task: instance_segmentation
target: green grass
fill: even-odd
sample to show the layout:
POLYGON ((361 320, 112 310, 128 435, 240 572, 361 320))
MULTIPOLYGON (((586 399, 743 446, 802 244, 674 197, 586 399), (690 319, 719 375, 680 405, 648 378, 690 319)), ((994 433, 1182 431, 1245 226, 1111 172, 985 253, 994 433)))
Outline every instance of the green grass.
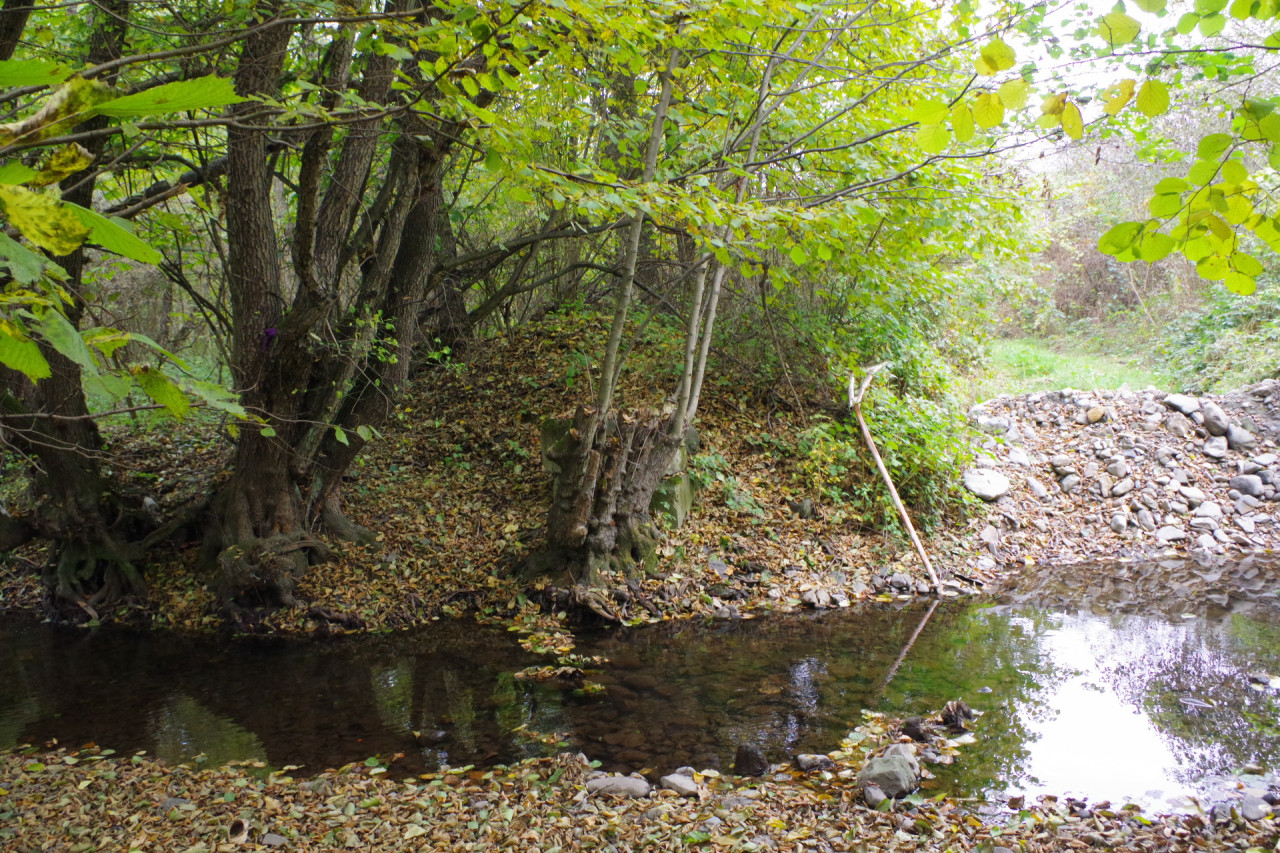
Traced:
POLYGON ((1084 390, 1113 390, 1125 385, 1134 390, 1149 386, 1168 387, 1168 381, 1143 365, 1097 353, 1084 352, 1067 342, 1049 342, 1037 339, 1000 339, 993 341, 985 372, 970 379, 965 396, 971 400, 989 399, 1000 394, 1021 394, 1044 390, 1056 390, 1068 387, 1084 390))

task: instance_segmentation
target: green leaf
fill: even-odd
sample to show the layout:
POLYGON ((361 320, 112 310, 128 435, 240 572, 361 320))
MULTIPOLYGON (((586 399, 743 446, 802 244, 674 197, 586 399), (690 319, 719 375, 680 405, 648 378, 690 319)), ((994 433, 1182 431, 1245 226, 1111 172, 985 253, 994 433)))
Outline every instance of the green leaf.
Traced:
POLYGON ((1154 193, 1161 194, 1182 193, 1190 187, 1187 181, 1180 178, 1172 177, 1161 179, 1154 188, 1154 193))
POLYGON ((522 203, 529 203, 533 202, 534 198, 532 194, 527 188, 520 186, 515 186, 509 191, 508 196, 513 200, 522 203))
POLYGON ((1259 119, 1258 124, 1258 128, 1264 138, 1275 143, 1280 143, 1280 113, 1273 112, 1259 119))
POLYGON ((32 284, 44 278, 48 262, 46 258, 0 232, 0 264, 5 265, 16 280, 23 284, 32 284))
POLYGON ((349 441, 344 430, 334 424, 333 428, 335 440, 345 446, 349 446, 349 441))
POLYGON ((921 149, 929 154, 937 154, 945 150, 950 141, 950 134, 945 125, 937 124, 922 124, 917 128, 916 140, 921 149))
POLYGON ((38 60, 0 60, 0 87, 50 86, 60 84, 75 72, 67 65, 38 60))
POLYGON ((1233 142, 1233 138, 1230 134, 1222 133, 1214 133, 1201 139, 1197 147, 1197 157, 1206 160, 1220 158, 1222 154, 1230 148, 1233 142))
POLYGON ((161 370, 144 365, 131 368, 132 375, 147 396, 164 407, 176 418, 180 419, 186 416, 190 409, 190 402, 186 396, 161 370))
POLYGON ((1160 80, 1150 79, 1143 84, 1138 93, 1136 102, 1139 110, 1145 115, 1152 117, 1160 115, 1168 110, 1170 101, 1167 88, 1160 80))
POLYGON ((1167 194, 1154 196, 1149 202, 1149 208, 1153 217, 1167 217, 1175 215, 1182 210, 1183 203, 1180 195, 1167 194))
POLYGON ((37 170, 23 164, 15 159, 0 167, 0 184, 12 185, 17 184, 26 184, 38 174, 37 170))
POLYGON ((1004 119, 1004 107, 998 96, 992 93, 981 93, 976 97, 973 111, 975 121, 980 128, 989 129, 1000 125, 1004 119))
POLYGON ((971 109, 966 104, 958 104, 951 113, 952 130, 958 142, 969 142, 975 134, 975 124, 971 109))
POLYGON ((68 255, 83 243, 89 232, 76 216, 52 193, 34 192, 23 187, 8 185, 0 185, 0 204, 9 220, 28 240, 56 255, 68 255))
POLYGON ((237 394, 221 386, 214 383, 189 377, 180 377, 178 381, 181 387, 188 393, 198 398, 212 408, 226 412, 241 420, 249 419, 247 412, 239 403, 237 394))
POLYGON ((236 94, 231 79, 211 75, 198 78, 166 84, 147 90, 102 102, 92 109, 94 113, 119 118, 132 118, 184 111, 216 108, 249 100, 236 94))
POLYGON ((1136 39, 1141 31, 1141 26, 1139 22, 1126 14, 1116 11, 1104 16, 1099 22, 1097 33, 1112 47, 1129 43, 1136 39))
POLYGON ((1167 0, 1135 0, 1136 5, 1143 11, 1154 14, 1161 12, 1167 7, 1167 0))
POLYGON ((355 431, 361 439, 367 442, 372 440, 373 432, 372 427, 362 424, 357 426, 355 431))
POLYGON ((87 239, 107 250, 143 263, 158 264, 164 257, 156 250, 134 235, 128 222, 118 218, 109 219, 96 212, 67 201, 66 206, 90 232, 87 239))
POLYGON ((794 244, 791 249, 789 255, 792 262, 797 265, 804 265, 808 260, 808 256, 804 249, 798 244, 794 244))
POLYGON ((1143 231, 1143 223, 1133 222, 1125 222, 1113 227, 1100 238, 1098 246, 1100 252, 1110 255, 1119 255, 1135 243, 1143 231))
POLYGON ((87 374, 97 376, 98 366, 90 351, 78 331, 63 314, 53 309, 44 309, 37 313, 37 321, 34 328, 48 344, 64 356, 82 368, 87 374))
POLYGON ((1216 14, 1201 19, 1199 23, 1199 29, 1202 35, 1208 37, 1214 36, 1220 34, 1224 29, 1227 21, 1226 17, 1220 14, 1216 14))
POLYGON ((1241 295, 1252 295, 1256 290, 1256 281, 1251 277, 1238 272, 1231 271, 1227 273, 1224 278, 1224 283, 1228 290, 1241 295))
POLYGON ((1239 20, 1244 20, 1251 17, 1254 0, 1234 0, 1230 10, 1231 16, 1239 20))
POLYGON ((1230 259, 1232 267, 1237 271, 1245 275, 1252 277, 1260 276, 1264 271, 1264 265, 1254 257, 1250 255, 1237 252, 1232 255, 1230 259))
POLYGON ((1202 16, 1208 16, 1219 12, 1228 6, 1229 0, 1195 0, 1194 5, 1195 11, 1202 16))
POLYGON ((1176 30, 1179 34, 1186 35, 1192 32, 1200 21, 1200 16, 1193 12, 1189 12, 1182 15, 1179 19, 1176 25, 1176 30))
POLYGON ((1064 108, 1061 121, 1064 132, 1071 138, 1077 140, 1082 138, 1084 133, 1083 120, 1078 106, 1074 103, 1067 103, 1064 108))
POLYGON ((1006 108, 1014 110, 1023 108, 1027 103, 1029 91, 1029 84, 1021 78, 1017 78, 1001 85, 998 90, 998 95, 1001 102, 1006 108))
POLYGON ((1213 180, 1217 173, 1219 165, 1216 161, 1208 160, 1200 160, 1193 164, 1188 173, 1188 179, 1193 185, 1202 186, 1210 184, 1213 180))
POLYGON ((935 125, 944 122, 949 114, 949 109, 946 103, 937 99, 925 99, 915 103, 912 108, 912 115, 915 121, 925 125, 935 125))
POLYGON ((273 438, 277 434, 273 427, 266 425, 260 429, 260 436, 267 438, 273 438))
POLYGON ((36 343, 25 336, 10 322, 0 319, 0 363, 11 369, 27 376, 33 383, 37 381, 51 376, 51 369, 36 343))
POLYGON ((1146 232, 1142 237, 1135 249, 1135 253, 1138 259, 1149 262, 1155 262, 1168 256, 1176 247, 1177 241, 1168 235, 1160 232, 1146 232))
POLYGON ((1223 181, 1228 184, 1237 185, 1244 183, 1248 178, 1249 174, 1247 169, 1241 161, 1233 159, 1223 162, 1221 168, 1221 172, 1223 181))

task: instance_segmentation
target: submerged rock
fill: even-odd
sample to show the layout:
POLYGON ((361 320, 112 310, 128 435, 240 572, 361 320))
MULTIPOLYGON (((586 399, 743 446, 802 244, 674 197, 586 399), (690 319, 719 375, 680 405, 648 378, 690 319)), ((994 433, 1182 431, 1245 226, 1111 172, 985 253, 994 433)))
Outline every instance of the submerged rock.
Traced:
POLYGON ((732 771, 739 776, 761 776, 769 771, 769 763, 761 748, 752 744, 740 743, 737 748, 732 771))

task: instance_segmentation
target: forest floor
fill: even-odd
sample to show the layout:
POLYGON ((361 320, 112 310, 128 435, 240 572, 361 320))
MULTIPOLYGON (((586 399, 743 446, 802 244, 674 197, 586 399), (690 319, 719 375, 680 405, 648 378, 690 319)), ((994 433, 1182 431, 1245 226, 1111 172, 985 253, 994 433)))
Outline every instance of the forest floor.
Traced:
MULTIPOLYGON (((289 849, 599 849, 885 850, 1276 849, 1275 819, 1213 821, 1203 815, 1156 816, 1050 798, 980 818, 954 800, 924 800, 877 812, 862 805, 851 779, 868 750, 838 756, 834 769, 805 775, 786 764, 762 778, 699 776, 699 795, 620 799, 585 793, 588 766, 571 756, 396 782, 371 765, 329 770, 304 783, 251 767, 190 768, 52 744, 0 756, 0 845, 16 838, 25 848, 174 850, 289 849)), ((1275 604, 1270 562, 1251 556, 1240 571, 1208 572, 1203 567, 1276 547, 1265 483, 1255 506, 1232 495, 1232 477, 1269 471, 1276 436, 1271 388, 1222 400, 1232 424, 1250 426, 1257 444, 1206 457, 1204 425, 1174 419, 1162 393, 1057 394, 998 399, 971 413, 982 469, 1005 475, 1009 491, 991 504, 972 500, 968 516, 932 532, 925 540, 950 597, 994 589, 1015 597, 1096 596, 1113 608, 1167 606, 1183 611, 1242 594, 1275 604), (1128 490, 1106 468, 1124 460, 1128 490), (1156 532, 1145 528, 1142 508, 1160 522, 1156 532), (1163 560, 1159 574, 1145 571, 1151 557, 1163 560), (1081 481, 1064 491, 1068 469, 1081 481)), ((565 658, 574 645, 571 629, 512 571, 539 541, 550 483, 540 461, 539 428, 544 418, 567 416, 590 396, 589 353, 603 332, 599 325, 564 322, 558 334, 518 332, 424 371, 393 425, 368 450, 345 490, 350 515, 380 534, 372 547, 347 547, 300 582, 302 606, 266 615, 261 630, 308 634, 401 628, 455 614, 505 622, 520 630, 524 646, 565 658), (347 629, 312 608, 355 617, 347 629)), ((709 393, 701 425, 702 474, 709 480, 685 526, 669 533, 663 552, 665 576, 618 598, 619 617, 629 623, 681 617, 719 619, 923 595, 926 573, 905 541, 883 532, 853 525, 829 504, 802 518, 796 504, 811 496, 791 439, 817 416, 841 417, 840 400, 806 399, 798 412, 795 389, 763 389, 731 376, 709 393)), ((122 472, 148 485, 162 506, 177 507, 203 491, 229 454, 215 423, 115 430, 112 440, 122 472)), ((197 542, 175 548, 153 579, 149 603, 110 615, 114 621, 197 632, 220 628, 213 595, 195 568, 197 542)), ((37 550, 0 565, 0 612, 38 614, 37 550)), ((624 405, 650 403, 636 370, 621 391, 624 405)))

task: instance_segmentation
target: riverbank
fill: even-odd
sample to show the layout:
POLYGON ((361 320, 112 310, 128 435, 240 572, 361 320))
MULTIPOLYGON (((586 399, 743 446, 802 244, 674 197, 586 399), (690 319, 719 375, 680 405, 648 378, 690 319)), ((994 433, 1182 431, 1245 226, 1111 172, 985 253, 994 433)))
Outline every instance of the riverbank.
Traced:
POLYGON ((90 747, 78 750, 61 748, 0 756, 0 840, 16 849, 214 851, 253 849, 312 850, 355 849, 396 850, 744 850, 792 851, 887 850, 993 850, 1054 851, 1096 848, 1127 851, 1272 850, 1280 838, 1276 819, 1247 820, 1227 813, 1217 822, 1204 815, 1151 816, 1116 804, 1085 804, 1071 800, 1016 803, 986 821, 977 819, 964 804, 944 799, 904 802, 889 810, 868 809, 852 780, 857 764, 842 758, 830 769, 805 774, 789 766, 774 767, 765 779, 699 774, 688 797, 666 789, 638 799, 588 791, 592 768, 581 756, 564 755, 485 770, 461 769, 422 779, 391 780, 378 760, 332 770, 303 781, 253 765, 200 769, 162 765, 143 755, 118 756, 90 747))
MULTIPOLYGON (((1063 568, 1116 558, 1132 561, 1178 557, 1225 560, 1280 547, 1280 526, 1275 520, 1280 383, 1270 381, 1232 394, 1194 398, 1160 392, 1049 392, 994 399, 969 412, 978 457, 969 477, 995 481, 1000 493, 973 500, 968 516, 942 525, 925 538, 946 597, 1038 583, 1063 568)), ((540 428, 545 419, 566 415, 584 399, 584 377, 566 373, 564 354, 535 351, 548 340, 544 331, 499 339, 425 375, 382 437, 371 443, 344 488, 350 517, 378 533, 371 546, 340 546, 333 560, 314 567, 298 584, 299 606, 260 613, 237 631, 310 635, 398 629, 464 613, 512 624, 531 635, 530 648, 568 651, 573 642, 546 604, 558 600, 541 582, 528 585, 513 571, 541 541, 550 484, 541 462, 540 428)), ((815 500, 790 439, 803 430, 809 413, 776 409, 763 414, 755 390, 726 386, 709 399, 701 425, 701 474, 709 480, 682 527, 665 531, 660 577, 618 584, 602 600, 617 621, 632 624, 675 618, 735 619, 762 613, 840 607, 862 599, 931 594, 920 560, 903 539, 850 522, 837 506, 815 500)), ((151 492, 163 511, 176 510, 204 491, 227 458, 215 423, 115 432, 116 461, 151 492)), ((199 544, 194 538, 156 551, 148 600, 100 614, 103 621, 200 632, 226 628, 210 581, 196 568, 199 544)), ((40 613, 42 552, 34 548, 0 563, 0 611, 40 613)), ((646 392, 639 377, 628 377, 622 393, 638 399, 646 392)), ((574 337, 558 341, 558 350, 573 353, 574 337)))

